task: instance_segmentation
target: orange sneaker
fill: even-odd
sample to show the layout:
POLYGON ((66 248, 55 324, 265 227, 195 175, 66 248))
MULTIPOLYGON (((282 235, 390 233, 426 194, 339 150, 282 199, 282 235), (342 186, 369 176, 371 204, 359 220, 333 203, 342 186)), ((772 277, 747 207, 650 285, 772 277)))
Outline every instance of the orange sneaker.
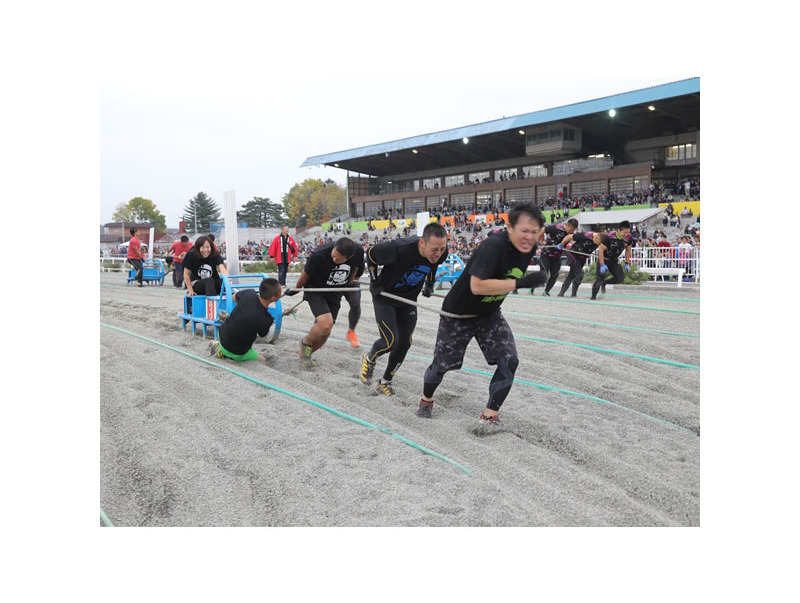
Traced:
POLYGON ((352 348, 357 348, 361 347, 360 341, 359 341, 355 332, 351 330, 349 330, 346 335, 346 340, 350 342, 352 348))

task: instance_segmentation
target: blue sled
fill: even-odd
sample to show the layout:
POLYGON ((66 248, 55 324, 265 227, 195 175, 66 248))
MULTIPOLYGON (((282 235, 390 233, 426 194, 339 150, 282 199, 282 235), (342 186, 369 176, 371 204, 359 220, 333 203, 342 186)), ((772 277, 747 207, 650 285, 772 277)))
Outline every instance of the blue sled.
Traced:
POLYGON ((437 289, 442 289, 443 282, 448 282, 452 285, 461 275, 465 266, 465 262, 456 254, 451 253, 443 263, 437 268, 436 277, 436 281, 439 283, 437 289))
MULTIPOLYGON (((183 312, 178 313, 184 332, 188 323, 191 323, 193 336, 199 324, 204 338, 207 336, 207 330, 212 326, 214 339, 219 340, 220 313, 224 312, 229 316, 236 304, 232 297, 236 290, 251 288, 258 289, 262 279, 270 275, 258 273, 241 275, 220 275, 222 282, 222 290, 220 294, 215 296, 196 295, 192 296, 185 296, 183 302, 183 312), (258 278, 256 282, 245 283, 239 282, 233 284, 234 279, 249 279, 258 278)), ((274 321, 273 327, 267 338, 267 343, 275 343, 280 333, 282 318, 282 302, 278 300, 269 306, 268 310, 274 321)))

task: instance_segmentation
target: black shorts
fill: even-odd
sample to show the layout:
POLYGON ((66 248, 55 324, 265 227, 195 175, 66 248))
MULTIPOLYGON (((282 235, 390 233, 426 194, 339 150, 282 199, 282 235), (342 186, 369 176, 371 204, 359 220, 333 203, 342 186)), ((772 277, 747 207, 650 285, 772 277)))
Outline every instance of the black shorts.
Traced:
POLYGON ((335 322, 338 314, 343 293, 304 293, 304 300, 307 301, 315 318, 321 315, 328 313, 332 314, 333 321, 335 322))

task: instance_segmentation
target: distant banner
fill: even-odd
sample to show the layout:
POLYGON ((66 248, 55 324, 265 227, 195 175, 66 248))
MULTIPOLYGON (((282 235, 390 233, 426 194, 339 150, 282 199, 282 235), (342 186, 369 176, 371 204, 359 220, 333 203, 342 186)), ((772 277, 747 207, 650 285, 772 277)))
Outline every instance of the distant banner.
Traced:
POLYGON ((405 228, 406 226, 410 226, 409 221, 410 223, 410 220, 404 219, 398 219, 394 221, 396 226, 399 228, 405 228))

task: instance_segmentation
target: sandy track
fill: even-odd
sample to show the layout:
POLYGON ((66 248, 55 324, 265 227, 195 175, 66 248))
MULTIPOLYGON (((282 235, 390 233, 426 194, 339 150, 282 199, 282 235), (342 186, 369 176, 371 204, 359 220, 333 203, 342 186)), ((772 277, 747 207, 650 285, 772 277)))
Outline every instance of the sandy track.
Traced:
MULTIPOLYGON (((516 382, 502 410, 505 431, 482 439, 469 432, 485 402, 491 371, 474 342, 468 347, 463 370, 449 373, 437 392, 433 420, 420 420, 414 414, 439 323, 435 314, 421 310, 412 349, 395 380, 399 395, 389 399, 375 394, 358 381, 359 353, 343 341, 348 307, 345 301, 331 339, 315 356, 319 366, 304 370, 297 359, 297 341, 313 322, 306 304, 299 307, 297 319, 287 318, 276 345, 257 345, 270 355, 268 366, 208 358, 206 340, 181 330, 176 317, 183 293, 170 287, 126 287, 120 275, 102 275, 101 284, 101 368, 101 507, 115 525, 324 526, 380 526, 699 525, 699 370, 654 361, 699 365, 699 338, 623 329, 619 326, 699 335, 699 302, 697 290, 616 288, 595 305, 526 295, 510 296, 502 307, 517 338, 520 361, 516 382), (307 403, 115 328, 134 333, 253 377, 388 430, 447 457, 472 473, 419 451, 388 434, 356 424, 307 403), (651 360, 568 345, 578 344, 647 357, 651 360), (546 316, 600 323, 604 325, 555 320, 546 316)), ((363 296, 359 336, 366 347, 377 337, 369 293, 363 296)), ((441 300, 419 298, 425 306, 437 307, 441 300)), ((375 375, 386 365, 382 358, 375 375)))

